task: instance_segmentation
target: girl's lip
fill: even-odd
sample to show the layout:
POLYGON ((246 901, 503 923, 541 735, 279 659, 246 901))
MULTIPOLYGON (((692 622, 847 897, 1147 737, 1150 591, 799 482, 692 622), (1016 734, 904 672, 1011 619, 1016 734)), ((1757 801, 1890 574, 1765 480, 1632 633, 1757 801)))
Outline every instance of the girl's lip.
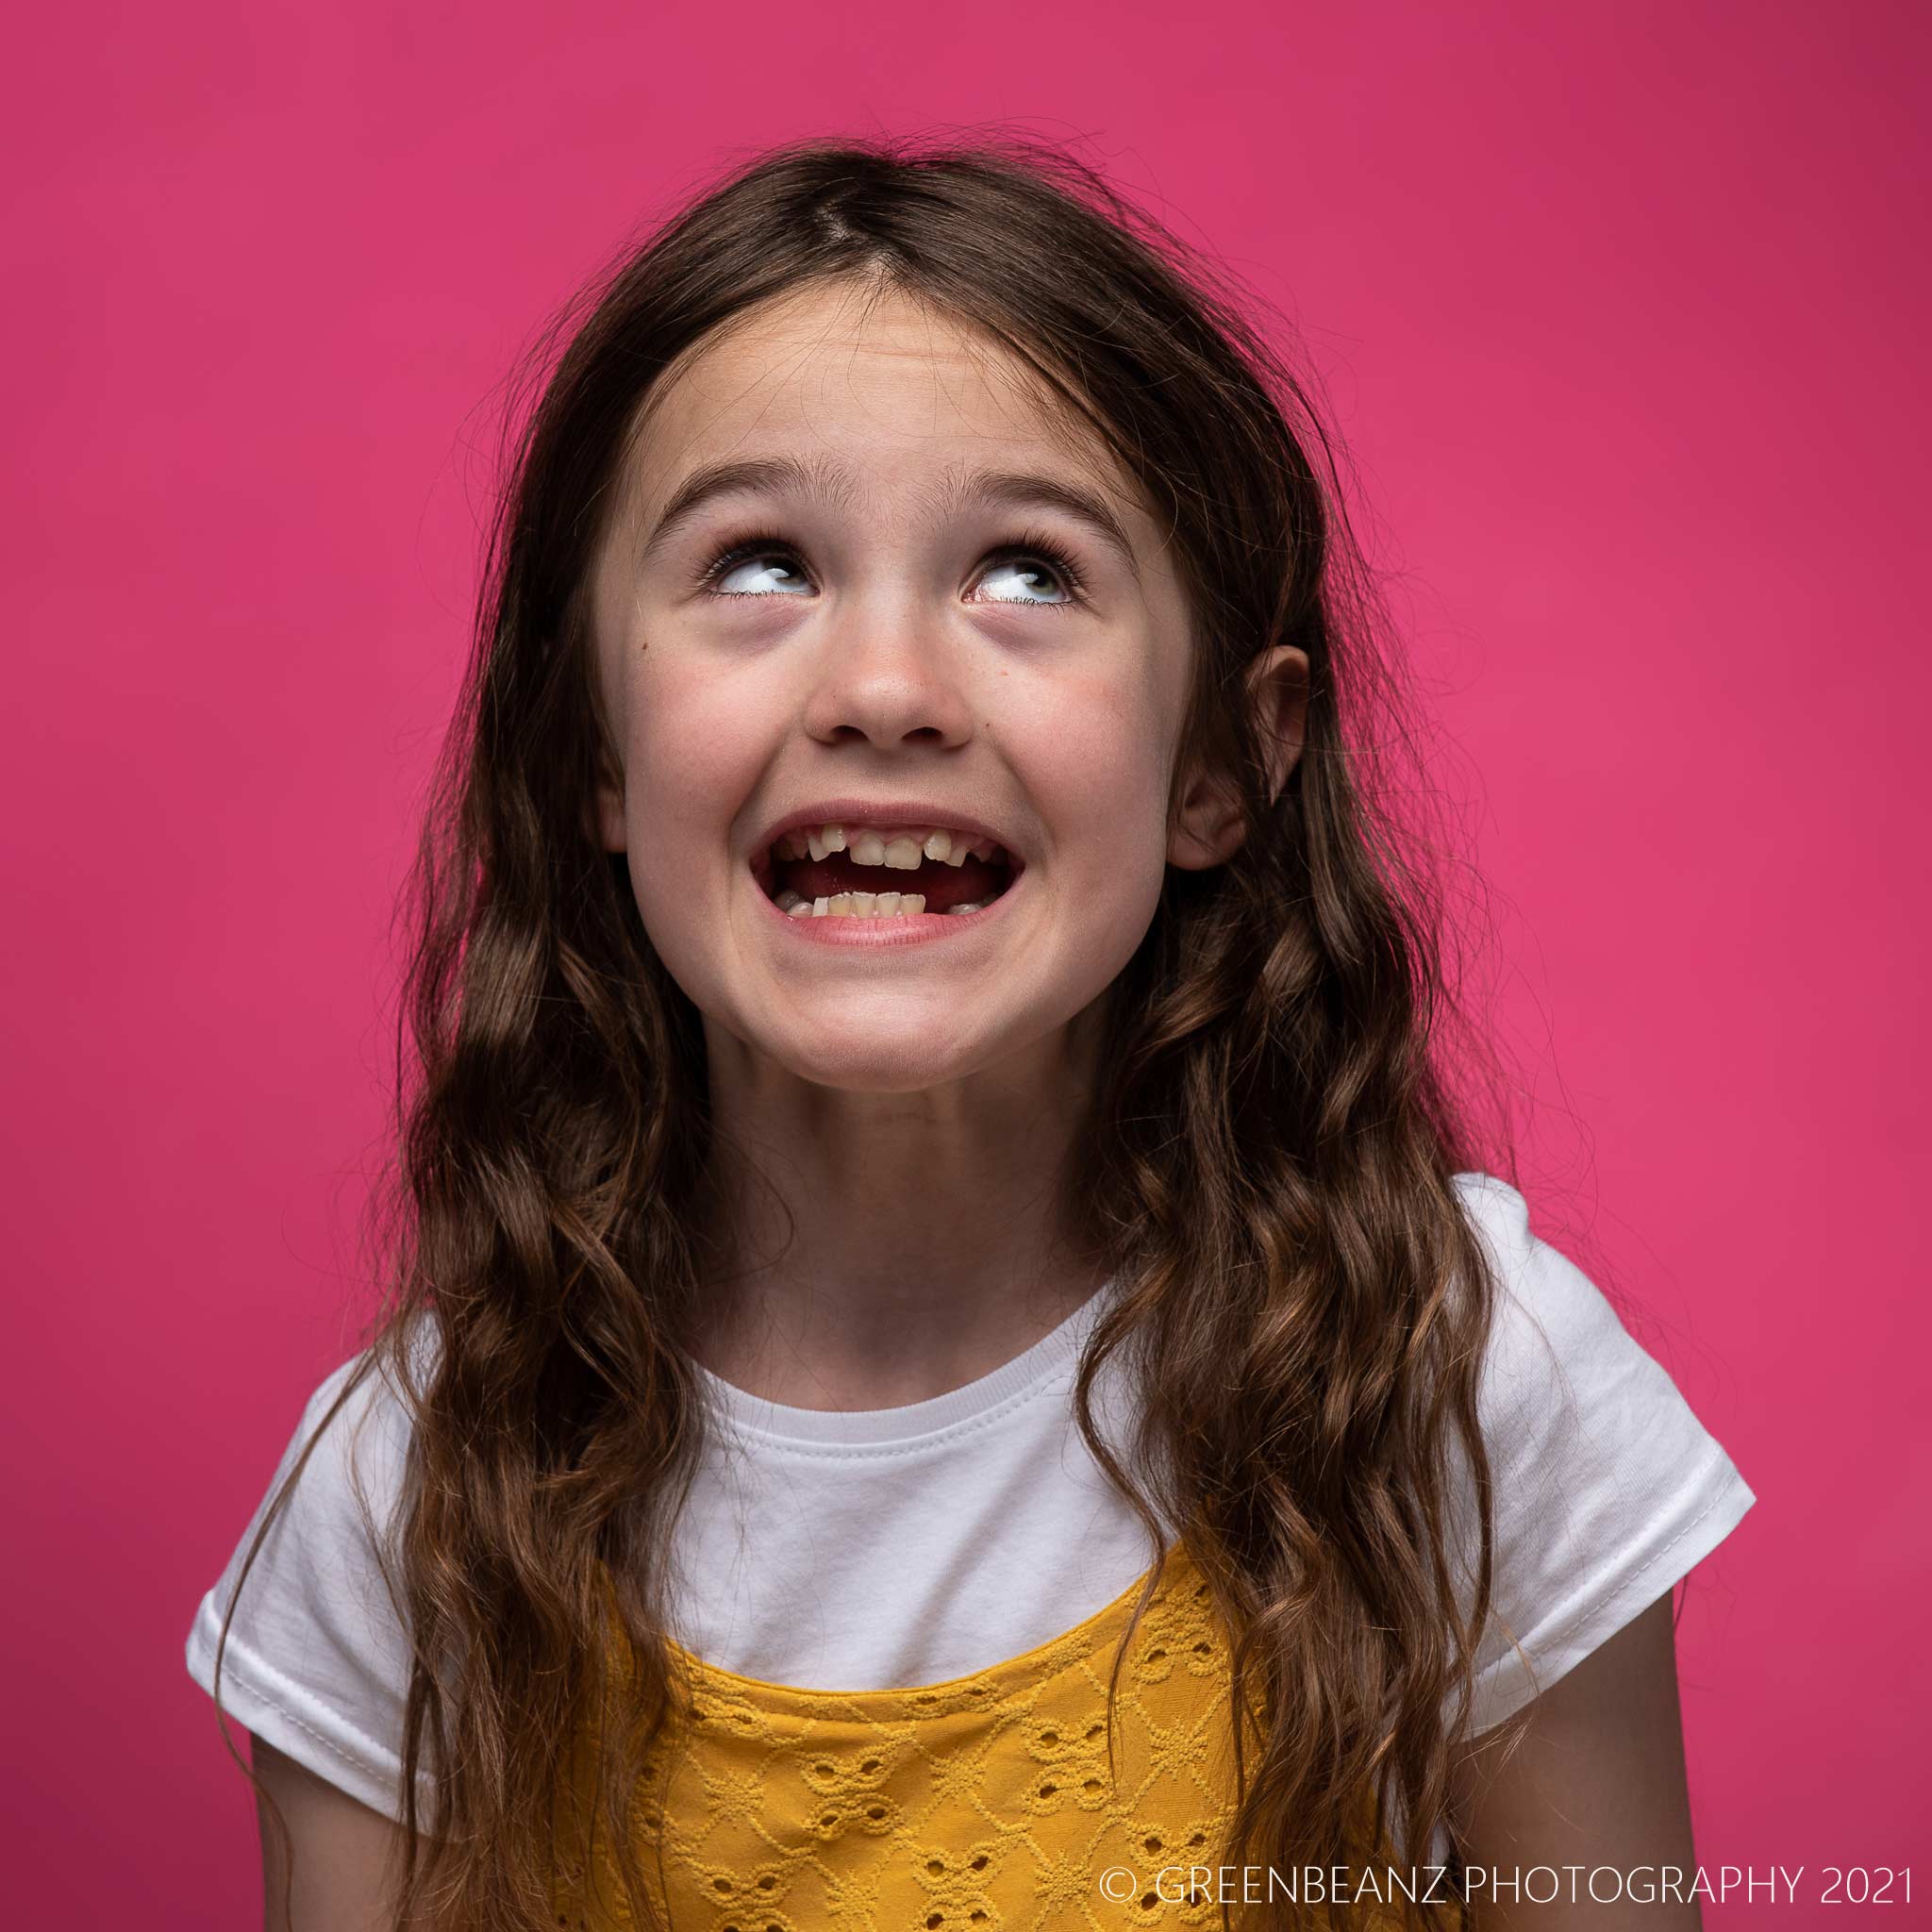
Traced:
POLYGON ((778 907, 755 878, 754 888, 768 915, 798 940, 815 943, 867 948, 905 946, 930 942, 975 929, 995 916, 1021 889, 1030 867, 1021 870, 1002 893, 978 910, 970 913, 917 914, 872 918, 832 915, 794 917, 778 907))

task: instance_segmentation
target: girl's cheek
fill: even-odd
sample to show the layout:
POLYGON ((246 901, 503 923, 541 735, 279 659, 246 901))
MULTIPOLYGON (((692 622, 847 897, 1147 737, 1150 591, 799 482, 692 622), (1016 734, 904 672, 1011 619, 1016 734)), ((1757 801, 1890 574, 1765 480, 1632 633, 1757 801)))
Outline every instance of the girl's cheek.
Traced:
POLYGON ((661 806, 689 820, 713 821, 722 810, 725 822, 713 827, 718 840, 726 837, 729 816, 755 785, 758 772, 771 756, 775 721, 784 716, 780 694, 770 689, 770 681, 741 668, 736 672, 691 653, 647 653, 632 689, 631 751, 661 806))
POLYGON ((1090 856, 1132 868, 1135 848, 1146 844, 1158 853, 1164 846, 1164 818, 1168 782, 1169 727, 1153 690, 1097 679, 1081 679, 1058 689, 1014 716, 1010 743, 1026 751, 1013 761, 1029 774, 1043 816, 1064 841, 1077 839, 1090 856))

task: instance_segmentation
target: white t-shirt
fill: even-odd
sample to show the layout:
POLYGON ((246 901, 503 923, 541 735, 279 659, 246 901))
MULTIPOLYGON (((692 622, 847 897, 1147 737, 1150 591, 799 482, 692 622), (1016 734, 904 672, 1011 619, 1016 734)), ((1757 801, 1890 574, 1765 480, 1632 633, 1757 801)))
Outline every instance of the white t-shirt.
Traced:
MULTIPOLYGON (((1148 1567, 1146 1532, 1086 1451, 1069 1403, 1076 1359, 1110 1286, 1017 1358, 962 1387, 912 1406, 861 1412, 811 1411, 760 1401, 701 1371, 715 1420, 701 1474, 673 1539, 673 1635, 702 1660, 752 1678, 815 1689, 892 1689, 945 1681, 1036 1649, 1119 1597, 1148 1567)), ((1658 1599, 1727 1535, 1757 1499, 1659 1365, 1631 1339, 1602 1293, 1567 1257, 1531 1233, 1524 1196, 1492 1175, 1461 1174, 1455 1184, 1495 1264, 1501 1293, 1478 1402, 1497 1508, 1493 1622, 1480 1652, 1475 1732, 1501 1722, 1658 1599)), ((237 1722, 376 1809, 400 1816, 400 1752, 409 1654, 375 1558, 369 1520, 385 1524, 400 1487, 408 1424, 392 1389, 373 1375, 325 1439, 248 1578, 223 1663, 223 1702, 237 1722), (351 1492, 359 1476, 370 1516, 351 1492)), ((189 1672, 211 1690, 214 1646, 255 1523, 201 1606, 186 1642, 189 1672)), ((353 1366, 345 1362, 316 1390, 268 1493, 272 1495, 353 1366)), ((1097 1390, 1096 1417, 1108 1442, 1125 1446, 1126 1385, 1109 1373, 1097 1390)))

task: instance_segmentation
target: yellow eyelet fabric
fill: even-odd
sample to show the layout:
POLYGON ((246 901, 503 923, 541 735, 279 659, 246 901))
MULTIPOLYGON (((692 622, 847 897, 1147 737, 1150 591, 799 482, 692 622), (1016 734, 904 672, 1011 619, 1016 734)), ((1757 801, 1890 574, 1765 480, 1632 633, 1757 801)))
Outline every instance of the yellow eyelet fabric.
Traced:
MULTIPOLYGON (((1220 1925, 1213 1877, 1197 1873, 1191 1903, 1189 1867, 1217 1867, 1234 1807, 1225 1650, 1205 1579, 1177 1545, 1121 1667, 1116 1706, 1116 1772, 1109 1777, 1106 1724, 1108 1674, 1141 1584, 1044 1646, 970 1676, 917 1689, 834 1692, 761 1683, 709 1666, 673 1643, 691 1688, 691 1719, 658 1740, 637 1802, 638 1850, 662 1923, 685 1932, 796 1932, 837 1926, 886 1932, 1111 1932, 1124 1927, 1220 1925)), ((559 1845, 556 1923, 567 1932, 604 1932, 633 1925, 608 1846, 592 1859, 559 1845)), ((1399 1915, 1364 1908, 1353 1922, 1368 1929, 1398 1925, 1399 1915)), ((579 1792, 589 1791, 581 1742, 576 1757, 579 1792)))

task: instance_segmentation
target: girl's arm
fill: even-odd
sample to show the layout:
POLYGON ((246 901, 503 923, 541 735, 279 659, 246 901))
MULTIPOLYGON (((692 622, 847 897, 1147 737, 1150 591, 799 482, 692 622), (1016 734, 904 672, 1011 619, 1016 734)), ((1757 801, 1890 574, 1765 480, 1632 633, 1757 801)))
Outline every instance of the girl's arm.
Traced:
POLYGON ((392 1923, 394 1881, 400 1867, 401 1831, 397 1825, 258 1737, 252 1737, 252 1763, 288 1825, 287 1839, 276 1830, 265 1806, 258 1806, 262 1847, 265 1932, 388 1932, 392 1923), (293 1886, 288 1888, 290 1847, 293 1856, 293 1886))
MULTIPOLYGON (((1659 1867, 1679 1867, 1678 1890, 1689 1889, 1696 1864, 1685 1770, 1671 1598, 1668 1592, 1533 1701, 1530 1725, 1514 1752, 1506 1753, 1497 1731, 1478 1740, 1459 1774, 1454 1807, 1463 1861, 1504 1880, 1499 1894, 1493 1883, 1471 1884, 1469 1924, 1481 1932, 1702 1932, 1697 1900, 1672 1901, 1659 1867), (1539 1905, 1509 1894, 1508 1879, 1534 1867, 1554 1868, 1559 1887, 1556 1902, 1539 1905), (1591 1903, 1588 1874, 1600 1866, 1622 1874, 1622 1886, 1601 1877, 1600 1894, 1624 1893, 1613 1903, 1591 1903), (1650 1888, 1655 1903, 1633 1903, 1627 1895, 1635 1875, 1650 1888)), ((1553 1884, 1546 1870, 1532 1884, 1541 1895, 1553 1884)))

